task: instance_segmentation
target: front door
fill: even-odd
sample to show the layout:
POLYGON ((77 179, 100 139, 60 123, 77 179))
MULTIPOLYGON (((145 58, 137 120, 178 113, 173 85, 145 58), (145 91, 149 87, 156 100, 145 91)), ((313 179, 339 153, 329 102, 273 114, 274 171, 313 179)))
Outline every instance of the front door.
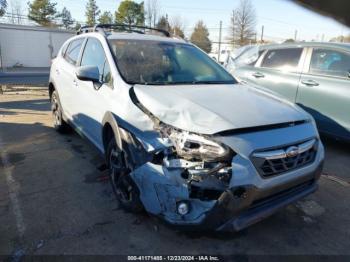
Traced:
POLYGON ((102 144, 101 131, 102 133, 102 123, 104 115, 108 108, 109 99, 112 95, 113 81, 111 76, 110 67, 103 48, 100 41, 96 38, 90 37, 87 41, 81 59, 80 66, 97 66, 100 74, 100 84, 93 83, 90 81, 82 81, 78 80, 79 96, 78 101, 80 110, 76 117, 79 119, 79 126, 83 132, 97 147, 101 148, 102 144))
POLYGON ((271 90, 281 95, 281 96, 294 103, 296 98, 297 91, 302 65, 304 61, 303 48, 282 48, 280 49, 271 49, 266 51, 262 58, 249 73, 250 81, 259 86, 261 86, 271 90))

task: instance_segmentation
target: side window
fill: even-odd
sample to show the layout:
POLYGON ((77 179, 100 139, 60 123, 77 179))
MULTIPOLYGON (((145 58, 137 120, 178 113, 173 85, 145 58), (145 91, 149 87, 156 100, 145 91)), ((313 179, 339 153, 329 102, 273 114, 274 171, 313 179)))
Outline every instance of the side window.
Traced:
POLYGON ((112 81, 112 79, 109 65, 107 60, 105 54, 104 50, 101 44, 97 39, 93 38, 89 38, 86 44, 82 58, 81 62, 81 66, 97 66, 99 70, 100 76, 100 80, 103 82, 111 85, 112 81))
POLYGON ((75 40, 70 43, 66 51, 64 56, 65 60, 66 60, 73 65, 76 65, 79 55, 81 47, 84 41, 83 37, 79 39, 75 40))
POLYGON ((302 52, 303 48, 289 48, 287 49, 283 49, 269 50, 266 54, 262 62, 261 67, 271 68, 283 70, 292 70, 296 68, 297 68, 302 52))
POLYGON ((345 77, 350 77, 350 55, 340 52, 332 50, 314 48, 313 51, 309 71, 309 73, 314 74, 345 77))
POLYGON ((67 50, 67 48, 69 44, 70 43, 65 43, 61 50, 61 54, 63 58, 64 57, 67 50))

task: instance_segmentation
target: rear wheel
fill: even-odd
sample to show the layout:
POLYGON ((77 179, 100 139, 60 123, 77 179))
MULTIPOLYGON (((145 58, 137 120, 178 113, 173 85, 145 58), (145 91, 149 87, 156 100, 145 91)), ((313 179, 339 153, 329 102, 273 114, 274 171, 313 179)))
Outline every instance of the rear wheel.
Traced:
POLYGON ((51 107, 53 122, 53 126, 57 132, 63 133, 69 131, 70 129, 69 125, 63 120, 62 113, 62 109, 59 102, 58 95, 56 91, 53 91, 52 95, 51 96, 51 107))
POLYGON ((125 210, 132 212, 140 212, 143 210, 143 206, 140 200, 139 195, 139 190, 137 186, 130 176, 131 169, 126 148, 124 150, 120 150, 117 145, 113 137, 108 144, 107 154, 106 158, 108 163, 110 179, 112 186, 114 192, 118 200, 125 210))

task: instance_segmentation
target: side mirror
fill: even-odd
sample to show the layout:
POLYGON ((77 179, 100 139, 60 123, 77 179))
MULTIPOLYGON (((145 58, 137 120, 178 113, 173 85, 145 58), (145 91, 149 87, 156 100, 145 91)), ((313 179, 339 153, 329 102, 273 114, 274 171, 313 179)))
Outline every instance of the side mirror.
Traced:
POLYGON ((97 66, 80 66, 82 67, 78 67, 76 71, 76 75, 79 80, 86 81, 91 81, 94 83, 100 83, 100 77, 99 70, 97 66))

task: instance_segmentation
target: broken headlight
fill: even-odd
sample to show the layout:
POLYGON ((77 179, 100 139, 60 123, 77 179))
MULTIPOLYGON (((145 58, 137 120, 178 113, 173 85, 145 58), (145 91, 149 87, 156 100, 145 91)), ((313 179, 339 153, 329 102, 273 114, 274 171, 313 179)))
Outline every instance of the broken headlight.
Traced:
POLYGON ((169 126, 163 125, 161 128, 161 133, 169 138, 176 149, 176 153, 181 157, 188 160, 199 160, 207 162, 227 161, 231 161, 233 152, 230 148, 222 144, 211 139, 207 136, 197 134, 186 131, 176 129, 169 126))

